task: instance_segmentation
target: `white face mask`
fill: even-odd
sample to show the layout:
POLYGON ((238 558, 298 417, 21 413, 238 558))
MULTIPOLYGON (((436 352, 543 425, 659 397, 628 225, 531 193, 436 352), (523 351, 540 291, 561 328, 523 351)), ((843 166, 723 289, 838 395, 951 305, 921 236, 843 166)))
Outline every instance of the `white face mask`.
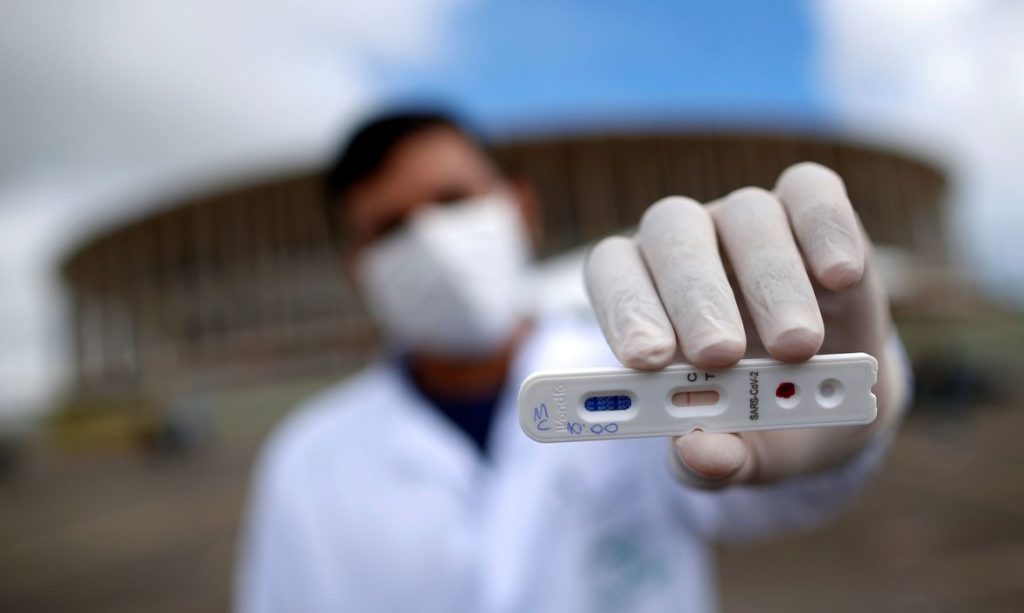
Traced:
POLYGON ((386 237, 369 246, 356 263, 356 278, 373 316, 389 340, 404 350, 415 349, 444 355, 461 356, 485 355, 506 342, 525 315, 527 304, 525 273, 530 253, 529 242, 518 208, 507 194, 496 192, 459 203, 427 206, 410 218, 398 234, 386 237))

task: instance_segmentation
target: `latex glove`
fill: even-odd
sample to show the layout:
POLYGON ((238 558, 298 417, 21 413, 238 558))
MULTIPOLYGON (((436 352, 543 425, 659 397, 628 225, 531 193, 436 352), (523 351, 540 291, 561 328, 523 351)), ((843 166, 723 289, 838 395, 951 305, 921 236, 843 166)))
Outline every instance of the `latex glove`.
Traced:
POLYGON ((800 163, 782 172, 772 193, 759 188, 743 188, 705 206, 684 197, 668 197, 654 204, 644 213, 635 237, 608 237, 593 247, 585 266, 586 287, 599 322, 614 353, 625 366, 653 370, 667 365, 681 352, 684 360, 707 370, 728 367, 741 358, 766 355, 790 362, 804 361, 817 353, 867 352, 879 360, 878 417, 872 425, 722 434, 696 432, 673 439, 682 472, 690 482, 707 487, 770 481, 834 466, 853 455, 879 432, 897 423, 904 392, 903 359, 893 354, 887 300, 875 267, 869 242, 853 210, 840 177, 829 169, 814 163, 800 163))

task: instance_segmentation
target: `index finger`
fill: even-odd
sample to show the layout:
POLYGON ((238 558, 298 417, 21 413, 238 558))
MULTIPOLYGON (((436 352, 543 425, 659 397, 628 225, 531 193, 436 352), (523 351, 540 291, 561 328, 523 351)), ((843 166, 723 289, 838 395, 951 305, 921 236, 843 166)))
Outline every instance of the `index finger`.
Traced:
POLYGON ((676 337, 635 242, 627 237, 609 237, 598 243, 589 253, 584 264, 585 286, 597 319, 612 350, 623 365, 633 368, 646 369, 662 368, 670 362, 676 353, 676 337))

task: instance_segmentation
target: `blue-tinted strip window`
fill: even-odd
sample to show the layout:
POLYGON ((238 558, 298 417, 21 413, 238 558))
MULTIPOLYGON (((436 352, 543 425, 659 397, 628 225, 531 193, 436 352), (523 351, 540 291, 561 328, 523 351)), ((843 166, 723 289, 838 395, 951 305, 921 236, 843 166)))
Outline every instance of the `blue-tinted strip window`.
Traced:
POLYGON ((608 395, 606 396, 592 396, 587 398, 584 403, 585 409, 589 411, 618 411, 630 409, 632 403, 631 398, 627 395, 608 395))

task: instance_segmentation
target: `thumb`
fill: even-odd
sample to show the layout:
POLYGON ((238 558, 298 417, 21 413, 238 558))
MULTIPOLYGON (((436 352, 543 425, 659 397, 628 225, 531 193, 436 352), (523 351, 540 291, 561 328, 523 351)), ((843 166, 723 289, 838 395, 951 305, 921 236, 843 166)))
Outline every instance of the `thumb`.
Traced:
POLYGON ((715 489, 729 485, 748 482, 752 480, 756 471, 756 457, 744 439, 735 434, 708 433, 701 431, 696 431, 674 439, 674 448, 681 479, 692 485, 708 489, 715 489))

